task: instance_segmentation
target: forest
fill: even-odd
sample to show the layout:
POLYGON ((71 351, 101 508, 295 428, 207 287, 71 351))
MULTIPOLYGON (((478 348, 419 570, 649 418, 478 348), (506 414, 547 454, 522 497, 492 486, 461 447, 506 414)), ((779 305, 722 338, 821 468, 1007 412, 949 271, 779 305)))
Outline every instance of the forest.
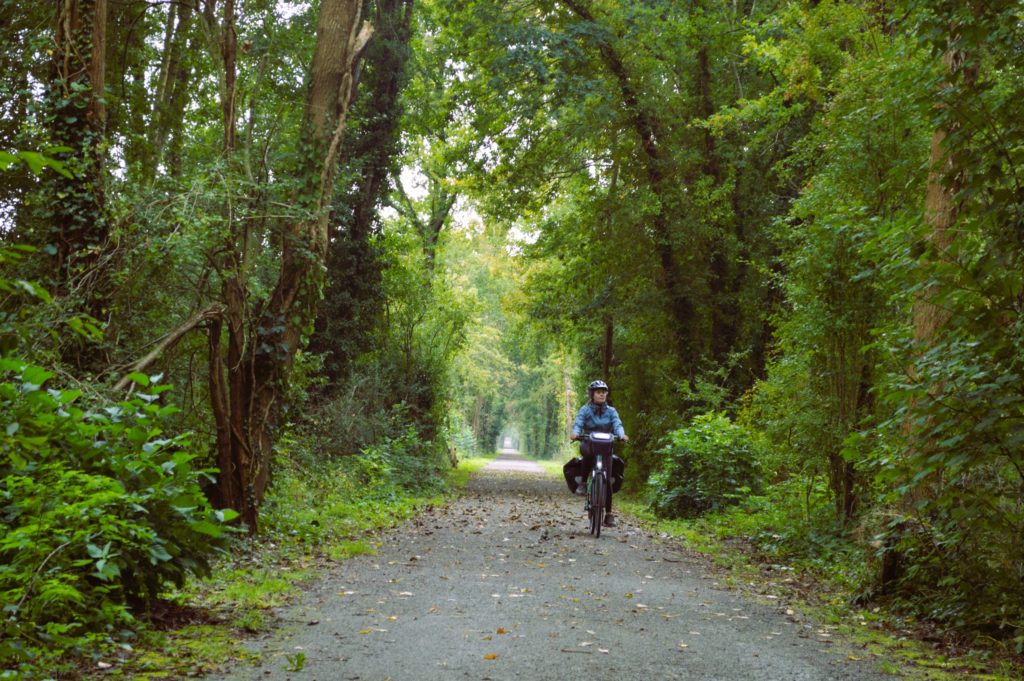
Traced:
POLYGON ((0 451, 0 678, 27 678, 104 650, 130 649, 167 593, 216 572, 224 557, 290 532, 313 544, 413 511, 409 499, 444 493, 452 459, 490 453, 505 434, 536 459, 567 459, 569 422, 594 378, 605 379, 630 435, 626 489, 638 509, 712 532, 733 532, 765 563, 802 566, 843 585, 853 607, 878 608, 958 640, 1024 654, 1024 251, 1024 64, 1024 6, 1012 0, 66 0, 51 3, 0 0, 0 451), (320 521, 316 514, 359 508, 349 527, 320 521))

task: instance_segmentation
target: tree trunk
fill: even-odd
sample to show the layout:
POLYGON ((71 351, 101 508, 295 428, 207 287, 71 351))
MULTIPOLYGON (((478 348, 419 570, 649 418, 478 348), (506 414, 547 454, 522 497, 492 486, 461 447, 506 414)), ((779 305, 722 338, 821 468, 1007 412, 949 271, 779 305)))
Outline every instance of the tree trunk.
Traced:
POLYGON ((222 112, 225 123, 223 145, 226 155, 230 155, 235 147, 236 133, 236 85, 237 69, 236 65, 237 49, 237 35, 235 24, 234 0, 225 0, 224 21, 222 36, 222 56, 224 68, 224 85, 225 89, 222 99, 222 112))
POLYGON ((566 429, 566 436, 571 435, 575 416, 574 409, 574 403, 571 376, 567 368, 563 368, 564 400, 564 406, 566 429))
MULTIPOLYGON (((701 250, 706 250, 709 258, 708 273, 708 284, 711 300, 710 318, 711 328, 707 346, 716 365, 724 365, 735 347, 741 322, 738 303, 740 282, 736 275, 737 259, 733 244, 739 241, 739 235, 735 225, 723 220, 724 224, 719 224, 715 234, 701 250), (731 233, 737 237, 735 241, 729 237, 731 233)), ((710 50, 707 44, 702 42, 697 52, 697 81, 698 113, 701 120, 707 121, 714 115, 715 107, 713 98, 710 50)), ((705 127, 702 134, 701 169, 703 175, 711 179, 714 188, 719 189, 723 183, 723 174, 717 153, 715 137, 710 128, 705 127)), ((699 8, 699 3, 695 3, 694 12, 699 8)))
POLYGON ((428 275, 432 275, 435 265, 437 245, 444 226, 457 198, 457 194, 448 192, 439 178, 429 174, 428 178, 429 196, 429 212, 425 219, 420 216, 411 200, 404 190, 400 178, 395 177, 395 185, 400 202, 393 205, 404 217, 410 221, 419 234, 423 246, 424 264, 428 275))
POLYGON ((482 432, 482 420, 483 396, 477 395, 475 399, 473 420, 472 425, 475 441, 480 444, 482 432))
POLYGON ((148 64, 146 23, 142 18, 148 10, 146 5, 119 2, 110 4, 109 10, 106 58, 107 62, 108 88, 111 96, 106 115, 107 130, 123 133, 123 162, 133 175, 136 168, 143 169, 152 164, 152 158, 155 151, 148 140, 148 134, 152 121, 150 115, 152 94, 145 81, 148 64))
POLYGON ((609 380, 613 356, 614 326, 613 319, 610 317, 605 320, 603 349, 602 354, 602 375, 605 380, 609 380))
POLYGON ((58 0, 56 15, 49 87, 47 95, 50 106, 50 127, 54 145, 70 147, 71 151, 58 155, 74 173, 72 179, 55 175, 51 181, 53 228, 55 288, 59 295, 75 295, 81 310, 101 320, 104 316, 105 279, 99 265, 100 257, 108 232, 104 213, 103 150, 106 112, 103 99, 105 63, 106 0, 58 0))

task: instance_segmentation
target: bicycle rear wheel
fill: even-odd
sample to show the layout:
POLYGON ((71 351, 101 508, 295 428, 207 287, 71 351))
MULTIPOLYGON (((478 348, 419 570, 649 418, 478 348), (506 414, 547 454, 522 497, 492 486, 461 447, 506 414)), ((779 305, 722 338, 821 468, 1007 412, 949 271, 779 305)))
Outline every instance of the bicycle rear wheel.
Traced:
POLYGON ((606 496, 605 481, 602 475, 595 475, 592 482, 591 491, 591 514, 590 518, 591 524, 590 531, 596 537, 600 537, 601 529, 605 513, 606 496))

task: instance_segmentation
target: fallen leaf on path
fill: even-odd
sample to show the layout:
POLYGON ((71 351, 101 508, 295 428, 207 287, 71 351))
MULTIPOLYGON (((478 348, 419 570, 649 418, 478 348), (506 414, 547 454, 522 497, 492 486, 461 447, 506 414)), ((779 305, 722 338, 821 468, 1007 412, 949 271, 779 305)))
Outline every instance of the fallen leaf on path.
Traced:
POLYGON ((498 658, 498 655, 494 653, 489 653, 482 656, 487 660, 494 660, 498 658))
POLYGON ((503 627, 499 627, 498 629, 497 627, 496 633, 500 635, 509 634, 508 630, 503 627))

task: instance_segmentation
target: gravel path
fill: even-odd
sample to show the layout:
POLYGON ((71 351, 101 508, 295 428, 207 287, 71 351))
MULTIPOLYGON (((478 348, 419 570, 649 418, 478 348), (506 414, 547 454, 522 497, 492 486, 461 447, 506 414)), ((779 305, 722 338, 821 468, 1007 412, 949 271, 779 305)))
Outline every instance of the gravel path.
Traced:
POLYGON ((588 534, 581 500, 569 495, 562 481, 531 471, 535 465, 508 451, 472 480, 465 495, 446 509, 434 509, 384 536, 378 555, 354 558, 338 566, 310 589, 301 603, 281 614, 284 624, 270 636, 251 645, 264 653, 262 667, 234 669, 220 680, 383 681, 478 680, 665 679, 806 681, 893 679, 831 639, 826 631, 786 615, 784 606, 756 603, 722 587, 701 559, 672 544, 661 543, 625 521, 596 540, 588 534), (288 673, 288 656, 304 655, 302 670, 288 673))

